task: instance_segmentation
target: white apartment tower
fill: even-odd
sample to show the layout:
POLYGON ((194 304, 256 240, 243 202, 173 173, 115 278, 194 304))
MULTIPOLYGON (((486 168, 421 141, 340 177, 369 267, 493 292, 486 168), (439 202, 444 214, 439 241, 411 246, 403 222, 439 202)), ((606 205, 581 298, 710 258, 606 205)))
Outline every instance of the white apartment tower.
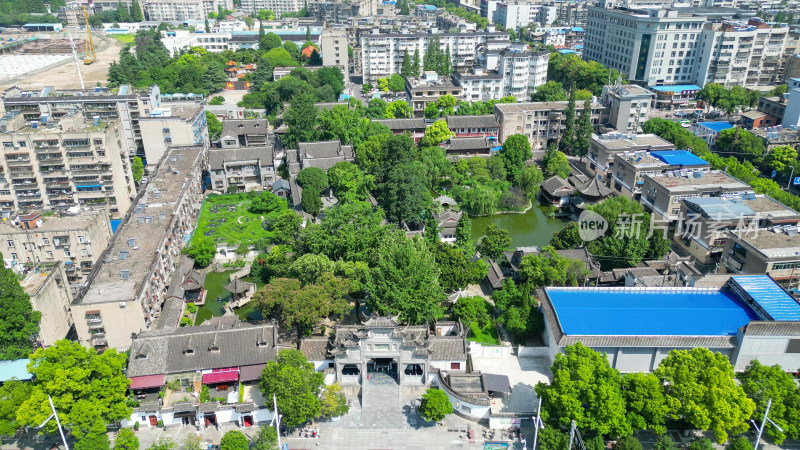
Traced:
POLYGON ((234 8, 232 0, 142 0, 143 8, 147 18, 149 21, 162 22, 187 21, 203 21, 208 18, 209 13, 216 13, 219 7, 230 10, 234 8))
POLYGON ((278 18, 284 14, 299 11, 303 6, 303 2, 299 2, 298 0, 241 0, 241 10, 250 13, 256 13, 261 9, 273 11, 278 18))

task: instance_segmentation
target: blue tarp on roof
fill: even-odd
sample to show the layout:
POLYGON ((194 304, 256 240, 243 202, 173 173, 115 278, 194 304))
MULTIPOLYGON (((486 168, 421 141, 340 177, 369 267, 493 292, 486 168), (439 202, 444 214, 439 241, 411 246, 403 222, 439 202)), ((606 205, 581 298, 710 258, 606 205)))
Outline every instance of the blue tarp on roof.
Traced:
POLYGON ((112 231, 114 234, 119 227, 122 221, 123 220, 117 219, 112 219, 110 220, 110 224, 112 231))
POLYGON ((702 89, 696 85, 671 85, 669 86, 649 86, 650 89, 659 92, 677 92, 697 90, 702 89))
POLYGON ((573 50, 567 49, 562 49, 564 50, 559 50, 559 53, 566 54, 573 54, 578 53, 573 50))
POLYGON ((724 130, 729 129, 735 127, 727 121, 717 121, 715 122, 698 122, 697 125, 705 127, 710 129, 715 132, 719 133, 724 130))
POLYGON ((96 185, 83 185, 77 186, 75 187, 79 189, 88 188, 95 188, 102 187, 102 186, 98 184, 96 185))
POLYGON ((759 316, 729 291, 705 290, 690 288, 558 288, 548 287, 545 291, 552 304, 563 332, 568 335, 589 336, 724 336, 736 335, 738 329, 759 316))
POLYGON ((572 31, 575 32, 584 32, 584 29, 581 27, 572 27, 572 31))
POLYGON ((759 305, 764 312, 769 315, 772 320, 781 321, 800 321, 800 304, 787 292, 776 283, 772 278, 767 275, 760 275, 756 276, 734 276, 730 278, 759 305))
POLYGON ((718 197, 701 198, 685 199, 685 203, 695 205, 712 219, 719 220, 733 220, 749 216, 753 216, 755 214, 753 210, 747 206, 740 200, 729 199, 718 197))
POLYGON ((423 8, 426 10, 430 11, 434 11, 438 8, 436 6, 432 5, 423 5, 423 8))
POLYGON ((0 382, 5 382, 13 378, 20 380, 29 380, 32 378, 32 374, 28 372, 27 367, 30 362, 30 359, 18 359, 20 360, 6 361, 0 361, 0 382))
POLYGON ((669 150, 667 151, 656 151, 650 152, 650 154, 668 164, 681 166, 698 165, 703 165, 708 163, 706 161, 685 150, 669 150))

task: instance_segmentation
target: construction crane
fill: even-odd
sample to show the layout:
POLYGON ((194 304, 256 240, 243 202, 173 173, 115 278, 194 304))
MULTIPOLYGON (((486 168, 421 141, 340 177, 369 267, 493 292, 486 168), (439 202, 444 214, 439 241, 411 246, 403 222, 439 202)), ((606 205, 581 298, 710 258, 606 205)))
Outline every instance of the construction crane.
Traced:
POLYGON ((86 36, 85 45, 84 64, 88 65, 94 63, 97 59, 93 43, 91 29, 89 22, 88 15, 87 11, 85 6, 83 6, 83 12, 85 20, 86 36))

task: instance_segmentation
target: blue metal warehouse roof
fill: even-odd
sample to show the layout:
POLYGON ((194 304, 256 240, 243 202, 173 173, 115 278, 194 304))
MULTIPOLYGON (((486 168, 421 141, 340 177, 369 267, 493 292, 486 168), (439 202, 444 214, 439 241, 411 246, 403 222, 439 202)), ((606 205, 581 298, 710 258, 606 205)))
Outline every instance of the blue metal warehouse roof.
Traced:
POLYGON ((662 92, 678 92, 696 90, 702 89, 696 85, 669 85, 667 86, 649 86, 650 89, 655 91, 662 92))
POLYGON ((670 165, 686 166, 695 165, 705 165, 707 162, 688 151, 684 150, 668 150, 666 151, 655 151, 651 152, 651 155, 670 165))
POLYGON ((745 292, 769 315, 772 320, 781 321, 800 321, 800 304, 787 292, 782 288, 770 277, 766 275, 758 276, 734 276, 730 278, 745 292))
POLYGON ((32 378, 32 374, 28 372, 27 367, 31 360, 28 359, 18 359, 20 360, 6 361, 0 361, 0 382, 4 382, 14 378, 21 380, 29 380, 32 378))
POLYGON ((697 125, 699 126, 703 126, 712 130, 718 133, 724 130, 728 129, 733 128, 733 125, 726 121, 717 121, 713 122, 698 122, 697 125))
POLYGON ((680 288, 551 288, 545 288, 564 334, 582 336, 724 336, 735 335, 738 329, 758 317, 747 305, 740 301, 730 292, 710 289, 680 288))

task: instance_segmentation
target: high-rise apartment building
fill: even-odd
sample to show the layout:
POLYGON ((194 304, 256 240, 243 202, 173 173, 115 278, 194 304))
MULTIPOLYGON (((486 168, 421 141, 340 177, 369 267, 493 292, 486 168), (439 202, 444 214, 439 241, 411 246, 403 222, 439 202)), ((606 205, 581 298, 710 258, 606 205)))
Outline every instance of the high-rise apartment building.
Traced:
POLYGON ((230 0, 142 0, 144 13, 149 21, 162 22, 187 21, 203 21, 208 18, 208 13, 216 13, 221 6, 224 9, 233 10, 233 2, 230 0))
POLYGON ((501 2, 497 4, 493 17, 489 20, 493 23, 501 25, 507 29, 515 30, 528 25, 531 23, 535 23, 538 16, 538 12, 541 5, 530 2, 522 2, 516 1, 514 2, 501 2))
POLYGON ((334 66, 340 69, 347 79, 349 71, 348 43, 347 36, 347 31, 343 28, 326 28, 322 30, 320 41, 320 48, 322 55, 324 66, 334 66))
POLYGON ((8 215, 15 211, 33 211, 66 209, 80 205, 95 207, 106 207, 113 218, 124 215, 136 193, 130 163, 131 149, 125 141, 121 119, 97 116, 86 117, 89 111, 73 110, 57 119, 43 115, 29 123, 20 111, 9 111, 0 121, 0 144, 2 155, 0 162, 0 214, 8 215))
POLYGON ((132 336, 151 327, 162 311, 168 286, 187 236, 194 228, 202 199, 202 172, 206 168, 207 148, 200 146, 187 147, 173 147, 169 149, 152 173, 132 212, 121 225, 90 275, 87 286, 76 295, 71 307, 79 342, 85 346, 101 350, 107 348, 127 349, 131 343, 132 336))
POLYGON ((417 50, 422 61, 427 50, 429 40, 435 37, 439 39, 441 50, 446 51, 449 47, 453 68, 470 68, 475 64, 479 45, 493 39, 508 39, 508 32, 485 31, 462 33, 441 33, 436 29, 432 29, 429 34, 420 33, 400 34, 381 34, 377 32, 361 36, 361 57, 364 82, 375 84, 378 78, 382 78, 400 72, 403 57, 405 52, 413 56, 417 50))
MULTIPOLYGON (((494 112, 500 125, 499 142, 503 143, 510 136, 516 134, 525 135, 529 140, 534 150, 545 150, 549 141, 553 139, 559 139, 565 130, 566 124, 566 112, 568 105, 568 101, 558 101, 554 102, 535 102, 507 104, 496 104, 494 112)), ((591 122, 596 126, 606 122, 607 118, 607 108, 598 103, 592 103, 591 108, 591 122)), ((583 103, 579 102, 576 106, 576 117, 583 109, 583 103)))
POLYGON ((241 0, 241 10, 255 15, 261 9, 273 11, 278 19, 284 14, 298 11, 303 7, 303 3, 296 0, 241 0))

